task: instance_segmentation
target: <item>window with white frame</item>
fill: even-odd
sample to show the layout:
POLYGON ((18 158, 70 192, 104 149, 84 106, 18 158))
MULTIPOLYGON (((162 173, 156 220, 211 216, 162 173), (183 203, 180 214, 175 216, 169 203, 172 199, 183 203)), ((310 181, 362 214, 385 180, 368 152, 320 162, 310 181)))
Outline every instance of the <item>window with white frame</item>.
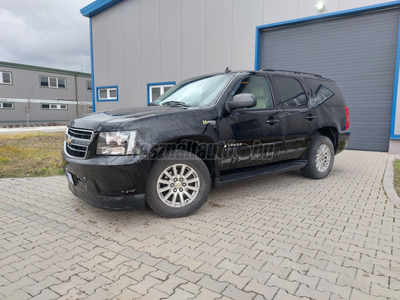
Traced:
POLYGON ((98 87, 97 89, 97 93, 98 101, 118 101, 118 90, 117 86, 114 86, 110 87, 98 87))
POLYGON ((149 84, 149 91, 148 89, 149 97, 149 102, 153 102, 154 101, 163 94, 175 85, 175 83, 160 84, 156 84, 156 83, 154 84, 149 84))
POLYGON ((41 109, 48 110, 46 109, 53 110, 66 110, 68 109, 68 105, 66 104, 41 104, 41 109))
POLYGON ((55 88, 66 89, 66 78, 59 77, 41 76, 40 77, 40 86, 43 87, 55 88))
POLYGON ((86 85, 87 91, 92 92, 92 81, 90 80, 86 80, 86 85))
POLYGON ((0 84, 7 84, 11 85, 12 83, 12 73, 10 72, 4 71, 0 71, 0 84))
POLYGON ((13 109, 15 108, 14 103, 15 102, 0 102, 0 109, 13 109))

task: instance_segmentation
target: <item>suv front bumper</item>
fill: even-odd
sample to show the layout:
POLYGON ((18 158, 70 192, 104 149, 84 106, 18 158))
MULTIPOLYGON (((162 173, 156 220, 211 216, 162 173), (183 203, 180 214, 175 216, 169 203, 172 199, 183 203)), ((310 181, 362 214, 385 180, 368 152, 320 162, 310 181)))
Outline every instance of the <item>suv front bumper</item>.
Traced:
POLYGON ((151 161, 146 159, 145 155, 119 156, 96 156, 89 159, 78 159, 67 156, 63 150, 63 168, 67 173, 69 189, 77 197, 94 206, 111 210, 120 210, 145 209, 145 194, 147 177, 150 167, 151 161))

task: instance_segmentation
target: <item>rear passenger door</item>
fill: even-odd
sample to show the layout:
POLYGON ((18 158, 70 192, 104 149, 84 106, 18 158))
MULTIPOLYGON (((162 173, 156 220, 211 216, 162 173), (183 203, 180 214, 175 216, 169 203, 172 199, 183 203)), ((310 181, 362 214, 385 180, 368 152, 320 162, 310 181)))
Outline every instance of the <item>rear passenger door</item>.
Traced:
POLYGON ((295 77, 279 75, 272 76, 274 84, 274 90, 275 96, 278 102, 277 109, 280 111, 281 119, 285 121, 285 125, 283 135, 284 144, 283 145, 284 152, 280 156, 280 160, 285 160, 298 159, 302 155, 311 139, 313 133, 317 128, 317 117, 315 113, 315 109, 310 105, 309 97, 306 92, 301 81, 295 77))

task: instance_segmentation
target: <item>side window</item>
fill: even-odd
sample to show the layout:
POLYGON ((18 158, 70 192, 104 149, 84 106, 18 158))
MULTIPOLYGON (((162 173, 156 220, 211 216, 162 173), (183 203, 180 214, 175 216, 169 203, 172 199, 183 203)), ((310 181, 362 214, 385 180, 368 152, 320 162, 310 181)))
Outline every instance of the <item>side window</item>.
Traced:
POLYGON ((320 85, 316 92, 316 96, 318 104, 319 103, 321 103, 332 97, 334 94, 333 92, 326 87, 322 85, 320 85))
POLYGON ((267 81, 264 77, 260 76, 250 76, 252 77, 247 77, 242 80, 236 91, 234 95, 246 93, 252 94, 257 100, 257 105, 252 108, 247 109, 273 109, 273 102, 271 93, 269 85, 267 81))
MULTIPOLYGON (((323 80, 309 79, 307 77, 306 82, 309 87, 310 87, 312 94, 315 98, 316 105, 317 104, 321 104, 331 98, 339 93, 339 97, 340 97, 340 93, 331 82, 323 80)), ((332 101, 330 101, 331 103, 332 105, 332 101)))
POLYGON ((307 107, 307 97, 305 92, 302 86, 298 80, 294 78, 281 76, 274 76, 275 90, 279 100, 278 108, 292 108, 307 107))

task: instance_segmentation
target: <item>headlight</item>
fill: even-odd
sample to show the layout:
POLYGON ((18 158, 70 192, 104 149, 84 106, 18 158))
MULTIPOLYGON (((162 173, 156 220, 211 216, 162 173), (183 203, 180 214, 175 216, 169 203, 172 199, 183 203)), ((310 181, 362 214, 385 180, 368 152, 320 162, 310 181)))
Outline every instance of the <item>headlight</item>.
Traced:
POLYGON ((118 131, 119 132, 100 132, 98 140, 96 154, 99 155, 127 155, 132 154, 134 149, 136 140, 137 132, 135 131, 122 132, 118 131))

